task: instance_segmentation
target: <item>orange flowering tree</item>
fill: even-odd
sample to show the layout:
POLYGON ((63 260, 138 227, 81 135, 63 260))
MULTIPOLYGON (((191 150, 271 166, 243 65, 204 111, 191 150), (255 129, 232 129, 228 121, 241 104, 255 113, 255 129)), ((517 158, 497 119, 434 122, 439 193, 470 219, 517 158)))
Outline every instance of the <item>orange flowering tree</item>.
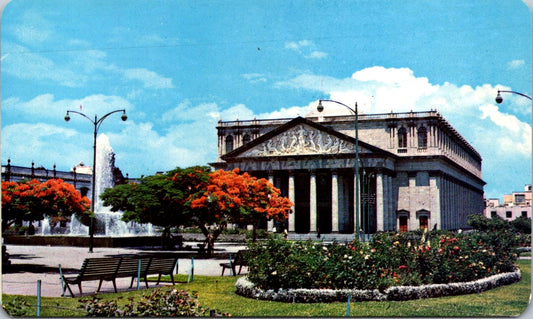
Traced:
POLYGON ((283 221, 287 217, 293 204, 287 198, 280 196, 280 191, 264 178, 259 179, 251 176, 247 173, 240 174, 238 169, 231 171, 219 170, 211 173, 206 187, 191 195, 188 202, 196 224, 206 237, 206 242, 209 254, 213 251, 214 242, 228 223, 252 224, 254 228, 254 232, 262 219, 283 221))
POLYGON ((60 179, 52 179, 42 182, 35 180, 16 182, 2 182, 2 229, 5 230, 14 224, 21 224, 23 220, 32 222, 49 217, 52 225, 62 221, 68 221, 71 215, 75 213, 81 214, 88 213, 90 206, 90 200, 86 197, 82 197, 80 193, 71 184, 67 183, 60 179))

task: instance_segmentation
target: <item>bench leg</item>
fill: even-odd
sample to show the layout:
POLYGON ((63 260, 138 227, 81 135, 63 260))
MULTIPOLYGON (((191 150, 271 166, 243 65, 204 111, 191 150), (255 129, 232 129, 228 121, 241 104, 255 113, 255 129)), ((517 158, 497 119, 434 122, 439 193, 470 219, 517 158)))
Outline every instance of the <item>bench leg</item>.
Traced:
POLYGON ((99 282, 98 289, 97 287, 97 292, 99 292, 103 281, 103 280, 102 278, 99 282))
POLYGON ((71 289, 69 284, 65 281, 64 280, 63 292, 61 296, 63 297, 65 292, 65 289, 68 289, 69 293, 70 293, 71 297, 74 297, 74 295, 71 289))
POLYGON ((158 279, 156 285, 159 285, 162 273, 161 275, 161 272, 158 276, 158 279))
POLYGON ((173 272, 172 272, 169 274, 171 279, 172 285, 175 285, 173 276, 173 272))
POLYGON ((114 289, 114 292, 117 293, 116 279, 113 279, 112 281, 114 289))
POLYGON ((80 294, 80 297, 82 295, 82 291, 81 280, 78 285, 80 294))
POLYGON ((223 265, 222 268, 222 272, 221 276, 223 276, 225 271, 225 267, 223 265))
POLYGON ((242 269, 242 265, 240 265, 239 268, 238 274, 240 275, 242 269))

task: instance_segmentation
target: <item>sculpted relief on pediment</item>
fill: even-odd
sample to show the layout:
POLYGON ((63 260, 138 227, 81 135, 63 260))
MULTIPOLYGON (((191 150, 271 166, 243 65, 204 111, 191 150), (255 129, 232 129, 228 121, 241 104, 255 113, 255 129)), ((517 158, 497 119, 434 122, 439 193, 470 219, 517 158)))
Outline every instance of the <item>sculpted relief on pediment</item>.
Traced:
POLYGON ((269 156, 292 155, 321 154, 328 154, 351 153, 355 152, 355 147, 352 143, 305 125, 300 124, 290 129, 251 149, 244 152, 241 156, 245 157, 252 156, 269 156))

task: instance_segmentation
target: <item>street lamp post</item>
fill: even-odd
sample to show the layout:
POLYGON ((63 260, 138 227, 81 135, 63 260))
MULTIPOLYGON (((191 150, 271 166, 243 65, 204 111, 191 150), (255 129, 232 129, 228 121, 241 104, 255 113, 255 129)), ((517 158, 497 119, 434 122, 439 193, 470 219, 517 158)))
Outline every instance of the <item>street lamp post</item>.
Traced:
POLYGON ((501 104, 503 102, 503 98, 502 98, 500 93, 510 93, 519 95, 528 98, 529 100, 533 100, 531 99, 533 98, 525 94, 519 92, 508 90, 498 90, 497 97, 496 95, 495 101, 499 104, 501 104))
POLYGON ((359 161, 358 133, 358 110, 357 101, 355 104, 355 108, 353 109, 347 105, 343 103, 333 100, 324 99, 319 101, 317 108, 317 112, 322 112, 324 109, 322 102, 332 102, 343 106, 351 111, 355 116, 355 179, 354 185, 355 189, 355 199, 356 203, 355 208, 355 228, 356 236, 357 240, 360 240, 360 228, 359 224, 360 212, 360 184, 359 161))
POLYGON ((121 109, 110 112, 98 119, 97 115, 94 116, 94 120, 82 113, 77 111, 68 110, 64 118, 67 123, 70 119, 69 113, 73 113, 78 114, 89 120, 93 124, 94 128, 93 135, 93 163, 91 201, 91 212, 89 232, 89 253, 93 253, 94 231, 94 227, 93 223, 95 210, 95 191, 96 161, 96 143, 98 131, 103 121, 110 115, 114 113, 121 112, 123 113, 121 117, 122 121, 127 121, 126 109, 121 109))

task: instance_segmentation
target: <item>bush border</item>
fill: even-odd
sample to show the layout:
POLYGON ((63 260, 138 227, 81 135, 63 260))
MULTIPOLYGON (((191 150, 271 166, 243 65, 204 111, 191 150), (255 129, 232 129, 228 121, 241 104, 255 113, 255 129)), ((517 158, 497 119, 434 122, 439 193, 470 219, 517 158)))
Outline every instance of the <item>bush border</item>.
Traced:
POLYGON ((352 300, 357 302, 366 301, 400 301, 448 296, 479 293, 505 285, 512 284, 521 280, 521 273, 518 267, 512 272, 502 273, 473 281, 447 284, 435 284, 419 286, 395 286, 387 288, 383 293, 378 290, 342 289, 302 289, 304 288, 293 289, 263 290, 258 288, 244 276, 239 278, 235 285, 237 289, 236 293, 242 296, 262 300, 304 303, 346 301, 350 295, 352 300))

